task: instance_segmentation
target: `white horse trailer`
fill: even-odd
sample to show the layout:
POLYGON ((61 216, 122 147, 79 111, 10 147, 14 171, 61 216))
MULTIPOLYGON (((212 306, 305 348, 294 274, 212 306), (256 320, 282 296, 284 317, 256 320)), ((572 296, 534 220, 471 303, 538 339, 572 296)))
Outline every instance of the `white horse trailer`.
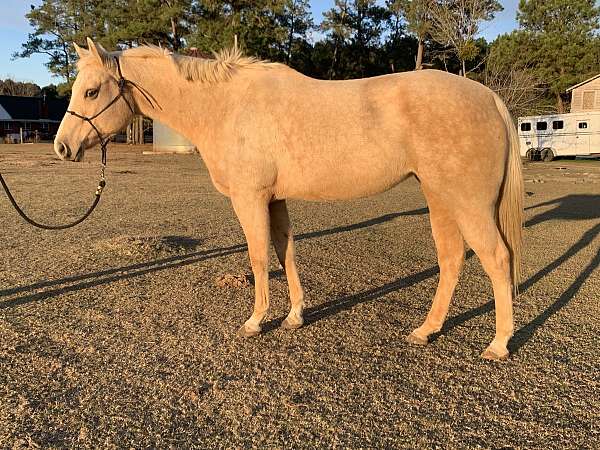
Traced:
POLYGON ((531 160, 551 161, 557 157, 564 157, 573 159, 577 156, 583 156, 600 155, 600 112, 579 112, 577 113, 522 117, 518 121, 518 129, 521 151, 521 155, 531 160))

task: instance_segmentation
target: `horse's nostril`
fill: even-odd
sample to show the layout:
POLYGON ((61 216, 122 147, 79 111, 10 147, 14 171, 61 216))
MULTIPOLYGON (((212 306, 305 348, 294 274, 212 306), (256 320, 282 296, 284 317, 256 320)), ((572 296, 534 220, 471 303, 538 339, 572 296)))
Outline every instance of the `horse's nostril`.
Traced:
POLYGON ((63 159, 69 159, 71 156, 71 152, 68 146, 67 146, 63 143, 58 143, 57 147, 56 145, 56 150, 59 156, 63 159))

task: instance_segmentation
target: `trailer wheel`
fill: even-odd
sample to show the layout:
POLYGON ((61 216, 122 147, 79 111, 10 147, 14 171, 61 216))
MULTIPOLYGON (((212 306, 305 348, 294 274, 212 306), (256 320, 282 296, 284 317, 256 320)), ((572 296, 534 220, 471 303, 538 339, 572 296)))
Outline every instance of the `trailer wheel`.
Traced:
POLYGON ((542 161, 546 162, 550 162, 554 160, 555 156, 553 152, 550 148, 544 148, 541 153, 541 157, 542 161))
POLYGON ((527 149, 525 157, 530 161, 535 161, 535 157, 536 151, 534 148, 527 149))

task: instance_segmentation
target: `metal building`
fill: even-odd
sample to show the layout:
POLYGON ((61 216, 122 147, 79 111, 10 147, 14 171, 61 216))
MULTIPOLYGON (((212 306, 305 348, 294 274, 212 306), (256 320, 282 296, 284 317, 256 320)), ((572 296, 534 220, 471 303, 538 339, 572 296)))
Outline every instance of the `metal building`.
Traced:
POLYGON ((156 120, 153 120, 153 153, 194 153, 196 150, 195 146, 183 136, 156 120))

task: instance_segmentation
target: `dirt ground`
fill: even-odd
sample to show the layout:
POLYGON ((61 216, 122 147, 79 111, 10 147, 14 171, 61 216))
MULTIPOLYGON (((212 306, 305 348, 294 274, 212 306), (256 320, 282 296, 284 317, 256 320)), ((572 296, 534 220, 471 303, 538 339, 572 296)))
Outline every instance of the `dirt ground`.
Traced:
MULTIPOLYGON (((247 340, 236 338, 236 331, 252 311, 253 293, 244 237, 227 199, 216 192, 198 155, 143 156, 139 147, 114 146, 109 149, 108 186, 99 207, 87 222, 69 231, 51 232, 33 229, 17 216, 6 199, 0 200, 3 229, 0 281, 0 448, 38 447, 167 448, 399 447, 418 448, 600 448, 600 161, 560 161, 526 165, 527 215, 522 293, 515 303, 516 332, 508 362, 494 363, 478 358, 495 333, 491 286, 476 257, 468 257, 446 326, 426 349, 409 346, 403 338, 425 318, 436 286, 438 271, 425 201, 414 179, 374 198, 335 203, 290 202, 290 211, 297 236, 299 267, 308 305, 305 327, 293 332, 278 328, 288 309, 287 286, 272 252, 271 313, 263 335, 247 340)), ((82 164, 56 161, 49 145, 0 146, 0 170, 28 212, 39 219, 57 223, 76 216, 91 203, 98 175, 98 154, 92 152, 82 164)))

